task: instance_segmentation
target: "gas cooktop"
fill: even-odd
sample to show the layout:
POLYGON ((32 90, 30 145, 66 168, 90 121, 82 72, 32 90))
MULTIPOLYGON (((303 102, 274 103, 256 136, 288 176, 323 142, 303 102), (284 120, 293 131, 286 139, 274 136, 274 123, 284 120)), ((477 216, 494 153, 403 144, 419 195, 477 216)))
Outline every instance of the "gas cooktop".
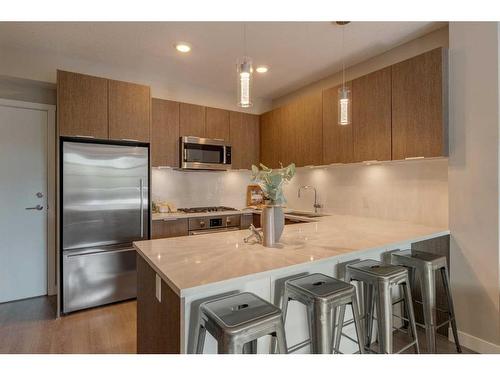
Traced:
POLYGON ((206 213, 211 212, 232 211, 237 211, 237 209, 229 207, 221 206, 214 206, 210 207, 202 207, 184 208, 180 208, 177 210, 183 212, 188 213, 206 213))

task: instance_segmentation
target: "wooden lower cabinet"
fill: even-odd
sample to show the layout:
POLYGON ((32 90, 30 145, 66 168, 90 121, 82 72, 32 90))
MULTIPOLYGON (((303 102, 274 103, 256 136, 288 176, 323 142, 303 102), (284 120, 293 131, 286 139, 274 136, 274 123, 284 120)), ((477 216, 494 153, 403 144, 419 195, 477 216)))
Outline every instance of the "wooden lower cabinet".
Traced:
POLYGON ((181 319, 181 301, 179 296, 161 279, 161 302, 156 295, 156 273, 152 267, 147 263, 141 255, 137 253, 137 353, 142 354, 177 354, 181 352, 180 344, 181 340, 181 329, 180 325, 181 319))
POLYGON ((152 239, 167 238, 173 237, 186 236, 189 234, 188 229, 188 219, 182 219, 171 220, 152 220, 152 239))
POLYGON ((242 214, 240 220, 240 229, 248 229, 253 222, 253 215, 255 214, 249 213, 245 214, 242 214))

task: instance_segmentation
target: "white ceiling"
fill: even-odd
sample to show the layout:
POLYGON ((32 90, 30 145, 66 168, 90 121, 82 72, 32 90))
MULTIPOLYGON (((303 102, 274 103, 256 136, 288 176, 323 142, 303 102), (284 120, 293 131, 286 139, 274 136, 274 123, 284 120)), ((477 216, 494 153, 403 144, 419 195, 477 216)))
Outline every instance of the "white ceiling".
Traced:
MULTIPOLYGON (((0 46, 5 52, 10 48, 80 59, 113 68, 140 71, 157 80, 177 81, 205 89, 227 93, 235 91, 235 63, 237 58, 243 55, 243 22, 166 22, 148 23, 144 22, 96 23, 5 23, 0 23, 0 46), (190 54, 181 55, 172 47, 177 40, 192 43, 193 49, 190 54)), ((256 98, 275 99, 300 87, 325 77, 340 70, 341 64, 341 28, 328 22, 249 22, 247 26, 247 54, 253 58, 254 64, 267 64, 271 69, 266 75, 256 75, 254 90, 256 98)), ((444 23, 428 22, 352 22, 345 30, 345 43, 346 65, 353 65, 445 25, 444 23)))

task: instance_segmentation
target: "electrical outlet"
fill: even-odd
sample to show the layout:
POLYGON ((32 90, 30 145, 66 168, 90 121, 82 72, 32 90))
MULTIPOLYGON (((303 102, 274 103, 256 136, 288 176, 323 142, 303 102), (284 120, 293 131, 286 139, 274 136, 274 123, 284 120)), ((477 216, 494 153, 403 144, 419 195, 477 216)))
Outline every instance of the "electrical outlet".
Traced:
POLYGON ((156 290, 155 295, 157 300, 161 303, 161 285, 162 281, 160 276, 157 274, 155 274, 156 278, 155 280, 156 282, 156 290))

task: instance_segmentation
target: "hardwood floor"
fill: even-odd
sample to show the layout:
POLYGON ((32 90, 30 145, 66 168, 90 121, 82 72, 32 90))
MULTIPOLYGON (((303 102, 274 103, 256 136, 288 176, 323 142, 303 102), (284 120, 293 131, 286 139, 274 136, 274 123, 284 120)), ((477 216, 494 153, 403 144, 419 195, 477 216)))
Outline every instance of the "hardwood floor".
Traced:
MULTIPOLYGON (((56 303, 54 297, 40 297, 8 303, 0 304, 0 353, 136 353, 136 301, 129 301, 78 312, 56 319, 56 303)), ((442 337, 438 336, 437 348, 439 353, 455 353, 455 345, 442 337)), ((401 333, 397 333, 395 337, 395 345, 403 344, 407 338, 401 333)), ((421 351, 425 353, 425 336, 419 330, 419 340, 421 347, 421 351)), ((473 353, 475 352, 463 347, 463 353, 473 353)), ((413 353, 413 349, 409 349, 405 353, 413 353)))
POLYGON ((39 297, 30 299, 8 303, 0 304, 0 353, 136 353, 136 301, 130 301, 78 312, 56 319, 56 313, 55 298, 39 297))

